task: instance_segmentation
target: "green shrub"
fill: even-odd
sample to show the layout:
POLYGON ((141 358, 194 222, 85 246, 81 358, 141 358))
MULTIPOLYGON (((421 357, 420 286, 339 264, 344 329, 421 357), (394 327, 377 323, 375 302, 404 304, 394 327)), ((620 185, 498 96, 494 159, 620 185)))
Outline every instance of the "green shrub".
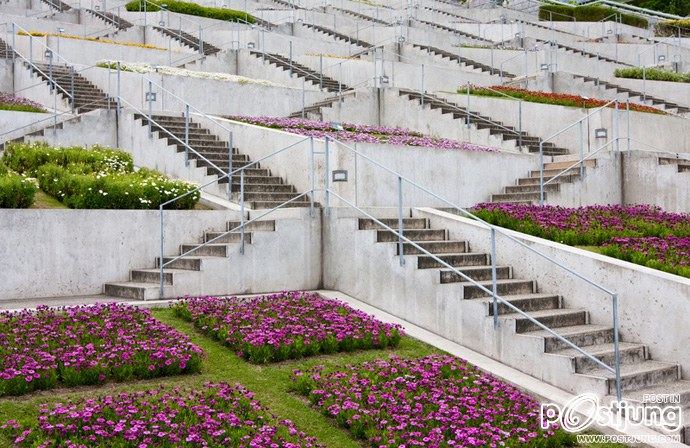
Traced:
POLYGON ((690 19, 680 19, 678 20, 672 20, 660 22, 656 25, 655 30, 656 34, 662 36, 668 36, 677 37, 680 29, 681 37, 690 37, 690 19))
POLYGON ((11 170, 33 176, 40 166, 50 163, 65 167, 69 165, 82 164, 89 166, 92 172, 105 171, 133 171, 133 160, 129 153, 99 146, 94 146, 88 149, 81 147, 53 147, 41 142, 34 143, 12 143, 8 145, 3 156, 3 161, 11 170))
POLYGON ((659 81, 678 82, 690 82, 690 73, 678 73, 664 69, 652 68, 631 67, 629 68, 616 69, 615 74, 616 77, 633 79, 643 79, 659 81))
MULTIPOLYGON (((185 181, 170 179, 157 171, 146 169, 134 170, 131 155, 121 151, 96 146, 90 149, 81 147, 55 148, 42 143, 16 143, 8 145, 3 159, 11 169, 37 178, 41 189, 71 208, 84 209, 156 209, 163 203, 194 190, 195 186, 185 181)), ((171 204, 166 208, 177 209, 192 209, 200 198, 200 192, 195 192, 171 204)))
POLYGON ((574 6, 556 5, 541 5, 539 11, 539 16, 540 20, 566 21, 589 22, 595 22, 606 19, 614 14, 619 14, 622 23, 633 26, 643 28, 647 28, 648 24, 647 20, 637 15, 622 13, 612 8, 595 5, 574 6))
POLYGON ((686 16, 690 15, 690 2, 687 0, 632 0, 628 4, 635 6, 680 16, 686 16))
POLYGON ((126 4, 127 11, 147 11, 154 12, 160 10, 160 5, 166 4, 166 10, 177 13, 220 20, 236 22, 242 21, 250 23, 255 23, 255 18, 246 12, 242 11, 216 7, 206 7, 195 3, 172 0, 152 0, 147 1, 144 7, 144 0, 133 0, 126 4))
POLYGON ((35 183, 35 180, 11 173, 7 173, 4 175, 0 176, 0 208, 29 208, 33 203, 38 188, 35 183))

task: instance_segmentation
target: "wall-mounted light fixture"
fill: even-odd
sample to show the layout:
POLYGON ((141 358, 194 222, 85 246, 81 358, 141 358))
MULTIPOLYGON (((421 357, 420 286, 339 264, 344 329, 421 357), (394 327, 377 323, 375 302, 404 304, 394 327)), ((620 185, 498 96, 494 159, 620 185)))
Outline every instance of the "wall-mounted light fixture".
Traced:
POLYGON ((332 173, 332 182, 347 182, 348 180, 348 171, 346 170, 333 170, 332 173))
POLYGON ((604 139, 608 138, 608 132, 606 128, 599 128, 595 129, 595 138, 599 139, 600 138, 604 138, 604 139))

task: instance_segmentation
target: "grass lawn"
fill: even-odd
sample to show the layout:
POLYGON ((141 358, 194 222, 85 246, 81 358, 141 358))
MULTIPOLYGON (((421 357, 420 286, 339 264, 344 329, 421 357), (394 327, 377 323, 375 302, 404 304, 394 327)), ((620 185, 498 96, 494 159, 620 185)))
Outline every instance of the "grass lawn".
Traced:
MULTIPOLYGON (((198 332, 192 324, 175 317, 170 309, 152 310, 155 317, 190 336, 192 342, 204 349, 207 356, 202 363, 202 373, 193 375, 161 378, 152 380, 123 383, 110 383, 104 386, 69 389, 55 389, 15 398, 0 398, 0 422, 16 418, 20 423, 31 424, 35 422, 39 405, 43 403, 65 402, 72 399, 127 391, 144 390, 159 384, 200 387, 206 382, 239 382, 255 393, 255 398, 280 418, 290 419, 303 431, 309 435, 317 437, 321 443, 333 448, 361 448, 361 445, 317 410, 309 406, 305 399, 288 391, 291 373, 295 369, 305 370, 314 365, 339 366, 367 361, 395 354, 402 357, 417 357, 443 352, 410 337, 403 337, 398 348, 389 350, 372 350, 321 356, 266 365, 253 365, 243 360, 225 346, 198 332)), ((0 447, 11 446, 9 440, 0 439, 0 447)), ((608 445, 599 444, 595 447, 604 448, 608 445)))
POLYGON ((29 208, 38 209, 64 209, 68 208, 54 197, 49 195, 40 189, 36 192, 34 204, 29 208))

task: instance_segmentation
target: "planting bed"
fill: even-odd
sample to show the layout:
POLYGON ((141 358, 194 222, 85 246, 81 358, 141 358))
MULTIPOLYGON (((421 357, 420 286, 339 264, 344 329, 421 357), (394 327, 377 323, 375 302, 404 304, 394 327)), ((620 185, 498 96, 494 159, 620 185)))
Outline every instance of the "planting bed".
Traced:
POLYGON ((237 351, 239 355, 253 363, 264 363, 315 355, 362 349, 396 347, 403 332, 398 326, 384 323, 339 301, 324 298, 315 293, 290 292, 244 300, 207 297, 189 298, 175 304, 173 308, 177 315, 193 323, 204 332, 223 342, 237 351))
POLYGON ((109 380, 124 381, 137 378, 150 378, 198 371, 203 351, 174 329, 156 320, 148 311, 125 305, 110 304, 85 307, 70 307, 58 310, 43 308, 34 311, 26 310, 16 313, 6 312, 0 313, 0 395, 21 395, 35 390, 52 388, 58 385, 73 386, 102 383, 109 380))
POLYGON ((103 396, 93 399, 83 399, 76 403, 58 404, 41 407, 37 426, 25 428, 16 421, 9 421, 1 427, 15 442, 16 447, 52 446, 95 447, 256 447, 267 447, 305 448, 321 446, 312 438, 297 430, 290 420, 276 421, 254 397, 252 393, 240 385, 231 386, 225 383, 209 383, 198 389, 160 387, 152 390, 103 396))
POLYGON ((294 389, 309 398, 311 403, 370 447, 407 447, 416 446, 439 447, 500 446, 562 446, 572 443, 573 436, 552 428, 545 431, 541 429, 538 402, 516 389, 478 370, 463 360, 445 355, 434 355, 416 359, 388 358, 329 372, 318 366, 305 372, 299 371, 294 372, 294 389))
POLYGON ((327 137, 343 141, 390 144, 394 145, 409 146, 481 152, 497 152, 497 149, 449 139, 426 136, 420 133, 401 128, 343 123, 336 125, 326 122, 297 118, 288 118, 253 116, 229 116, 228 119, 281 130, 292 133, 317 138, 323 138, 327 137))
POLYGON ((653 268, 684 276, 690 277, 690 215, 686 214, 665 212, 658 207, 647 205, 625 206, 590 206, 575 208, 513 204, 501 204, 488 203, 477 205, 474 209, 475 214, 486 221, 496 225, 539 237, 575 246, 597 246, 604 254, 653 268))
POLYGON ((42 113, 46 112, 45 108, 40 104, 25 98, 17 96, 11 93, 0 92, 0 110, 4 110, 26 112, 31 112, 42 113))

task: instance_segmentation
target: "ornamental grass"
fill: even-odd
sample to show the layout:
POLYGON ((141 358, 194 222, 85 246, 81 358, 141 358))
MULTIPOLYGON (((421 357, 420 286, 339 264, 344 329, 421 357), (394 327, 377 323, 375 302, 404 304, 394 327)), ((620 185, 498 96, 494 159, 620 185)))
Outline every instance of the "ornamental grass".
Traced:
MULTIPOLYGON (((606 100, 587 98, 577 95, 562 93, 555 93, 540 91, 536 91, 506 86, 494 86, 488 87, 474 86, 470 86, 470 94, 473 95, 504 98, 506 95, 511 97, 529 102, 583 108, 594 108, 603 107, 612 101, 606 100)), ((633 103, 629 103, 629 107, 631 111, 660 114, 667 114, 664 111, 654 107, 633 103)), ((619 102, 617 106, 619 110, 626 110, 628 104, 624 102, 619 102)), ((463 94, 467 94, 467 87, 458 89, 458 93, 463 94)), ((611 108, 615 108, 614 104, 607 105, 611 108)))
POLYGON ((426 136, 420 133, 406 129, 392 127, 343 123, 336 124, 314 120, 298 118, 288 118, 261 116, 236 116, 227 117, 228 119, 255 125, 281 130, 295 134, 322 139, 328 137, 336 140, 367 143, 385 144, 468 151, 477 152, 495 152, 499 149, 442 138, 426 136))
POLYGON ((546 430, 541 428, 539 403, 516 388, 482 372, 461 359, 446 355, 432 355, 416 359, 392 357, 386 360, 377 360, 330 371, 318 366, 304 372, 298 370, 293 373, 293 389, 308 398, 310 402, 361 442, 363 446, 375 448, 424 447, 430 448, 451 447, 548 447, 574 445, 574 436, 552 427, 546 430))
POLYGON ((403 331, 399 326, 381 322, 363 312, 353 309, 343 302, 324 298, 315 293, 297 292, 286 292, 243 300, 235 298, 199 297, 187 298, 171 305, 177 316, 191 322, 204 333, 224 343, 240 356, 252 363, 261 364, 317 355, 365 349, 395 347, 399 344, 403 331))
POLYGON ((149 311, 121 304, 102 304, 92 306, 55 309, 40 306, 36 311, 0 312, 0 395, 22 395, 33 391, 61 386, 69 387, 98 384, 110 381, 126 381, 195 372, 199 371, 203 352, 184 335, 152 317, 149 311))
POLYGON ((13 419, 1 425, 0 429, 13 440, 16 447, 130 448, 219 447, 256 448, 314 448, 322 446, 313 438, 298 430, 290 420, 279 421, 257 401, 252 393, 242 386, 223 383, 207 383, 199 389, 160 387, 146 391, 122 393, 41 407, 36 424, 26 428, 13 419))

